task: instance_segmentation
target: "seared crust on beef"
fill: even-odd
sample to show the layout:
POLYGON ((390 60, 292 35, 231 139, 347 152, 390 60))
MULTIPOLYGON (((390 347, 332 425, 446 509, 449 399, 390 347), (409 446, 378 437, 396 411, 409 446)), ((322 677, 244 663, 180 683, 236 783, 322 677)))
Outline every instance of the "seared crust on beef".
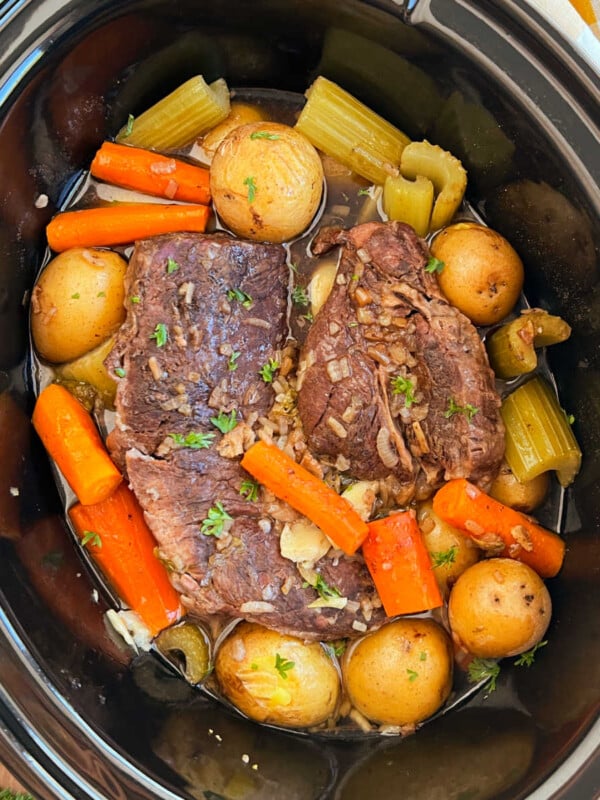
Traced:
POLYGON ((280 555, 278 532, 282 525, 270 517, 262 498, 250 503, 239 494, 242 481, 248 478, 236 457, 223 457, 223 437, 209 420, 221 411, 234 412, 245 436, 253 437, 252 419, 267 415, 275 397, 272 388, 259 377, 259 370, 284 345, 287 335, 288 270, 283 247, 237 240, 222 234, 170 234, 137 243, 127 274, 127 316, 108 363, 119 383, 116 402, 117 423, 107 442, 114 458, 124 468, 159 545, 161 558, 168 564, 172 581, 193 615, 248 619, 308 639, 334 639, 352 634, 357 621, 368 627, 380 625, 384 618, 373 584, 360 557, 322 558, 315 566, 326 582, 352 601, 347 609, 307 608, 318 594, 305 584, 295 565, 280 555), (220 538, 202 533, 202 521, 219 502, 231 518, 220 538), (192 432, 215 435, 208 450, 177 446, 173 434, 186 435, 192 432), (161 347, 154 336, 157 325, 166 325, 168 337, 161 347), (253 299, 245 304, 226 295, 236 288, 253 299), (230 355, 238 352, 231 370, 230 355))
POLYGON ((504 430, 499 413, 500 401, 484 347, 471 321, 443 298, 434 275, 425 270, 429 256, 427 247, 409 226, 396 222, 384 223, 372 222, 347 230, 323 229, 316 238, 312 251, 318 255, 337 245, 343 246, 335 286, 310 330, 300 356, 298 408, 311 450, 318 456, 334 458, 340 453, 349 461, 348 474, 358 478, 394 476, 401 486, 400 495, 405 502, 415 495, 423 499, 446 480, 463 477, 484 485, 496 476, 504 451, 504 430), (414 398, 393 390, 392 380, 398 376, 410 381, 414 398), (464 410, 450 413, 451 404, 464 410))

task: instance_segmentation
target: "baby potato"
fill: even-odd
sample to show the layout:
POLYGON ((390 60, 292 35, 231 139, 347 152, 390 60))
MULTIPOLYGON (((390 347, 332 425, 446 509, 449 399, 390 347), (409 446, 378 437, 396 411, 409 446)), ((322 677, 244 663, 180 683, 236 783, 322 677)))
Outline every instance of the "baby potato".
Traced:
POLYGON ((535 571, 525 564, 516 560, 503 558, 493 558, 481 561, 467 569, 458 579, 451 591, 448 604, 449 622, 453 634, 462 646, 477 658, 502 658, 515 655, 531 649, 542 640, 551 619, 551 599, 545 584, 535 571))
POLYGON ((352 644, 345 653, 342 663, 343 680, 349 699, 355 708, 368 719, 378 724, 393 725, 413 725, 432 715, 446 700, 452 688, 453 654, 450 638, 441 626, 432 620, 423 618, 402 618, 388 624, 352 644))
POLYGON ((417 519, 426 547, 430 554, 435 575, 442 594, 447 597, 450 587, 467 568, 479 560, 480 552, 471 539, 436 515, 433 510, 432 502, 428 500, 420 503, 417 509, 417 519))
POLYGON ((444 263, 444 268, 437 274, 440 288, 450 303, 459 309, 476 325, 492 325, 504 318, 516 304, 522 289, 524 277, 523 265, 519 256, 506 239, 497 232, 476 223, 465 222, 451 225, 440 232, 434 239, 430 247, 432 255, 444 263))
POLYGON ((106 250, 87 248, 74 248, 57 255, 45 268, 32 292, 31 307, 31 326, 34 345, 42 358, 55 363, 67 362, 78 358, 104 341, 114 333, 125 319, 124 298, 124 281, 127 264, 125 260, 116 253, 106 250))
POLYGON ((325 721, 336 713, 340 694, 340 680, 337 668, 319 643, 305 643, 300 639, 274 631, 253 623, 244 622, 239 624, 218 649, 215 661, 215 674, 222 692, 239 710, 254 720, 286 727, 312 727, 325 721))
POLYGON ((524 513, 530 513, 542 504, 547 494, 550 483, 550 472, 545 472, 528 481, 522 482, 518 481, 507 464, 503 462, 498 473, 489 490, 490 496, 507 506, 524 513))
POLYGON ((256 106, 238 101, 232 101, 230 107, 230 112, 228 116, 205 135, 202 140, 202 146, 204 150, 209 156, 213 154, 226 136, 237 127, 252 122, 260 121, 265 119, 264 112, 256 106))
POLYGON ((237 127, 227 135, 220 145, 213 159, 210 172, 210 184, 215 208, 224 223, 237 235, 254 240, 280 243, 294 238, 307 228, 319 208, 323 185, 323 169, 321 160, 316 150, 305 137, 292 127, 274 122, 255 122, 237 127))

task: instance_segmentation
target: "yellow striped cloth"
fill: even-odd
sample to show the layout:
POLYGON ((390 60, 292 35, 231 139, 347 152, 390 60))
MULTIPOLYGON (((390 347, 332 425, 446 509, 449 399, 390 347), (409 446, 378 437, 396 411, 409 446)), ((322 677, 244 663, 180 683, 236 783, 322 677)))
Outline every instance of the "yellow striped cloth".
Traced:
POLYGON ((563 35, 570 39, 586 59, 591 62, 600 72, 600 0, 528 0, 529 4, 553 22, 563 35))

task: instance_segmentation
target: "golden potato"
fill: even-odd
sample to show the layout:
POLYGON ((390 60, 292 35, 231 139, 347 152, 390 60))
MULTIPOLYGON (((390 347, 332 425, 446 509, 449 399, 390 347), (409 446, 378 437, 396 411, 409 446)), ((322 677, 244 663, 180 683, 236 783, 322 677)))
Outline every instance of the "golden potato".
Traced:
POLYGON ((446 700, 452 688, 453 652, 449 637, 442 627, 432 620, 423 618, 402 618, 388 624, 352 644, 345 653, 342 663, 342 671, 345 688, 351 702, 366 718, 376 723, 390 725, 413 725, 432 715, 446 700))
POLYGON ((419 503, 417 510, 417 519, 426 547, 430 554, 435 575, 439 586, 444 596, 448 595, 450 587, 467 568, 478 561, 480 556, 480 551, 470 538, 466 536, 460 531, 444 521, 434 513, 431 500, 419 503))
POLYGON ((215 674, 222 692, 239 710, 254 720, 289 727, 310 727, 320 724, 335 714, 340 694, 340 681, 337 668, 319 643, 305 643, 297 638, 268 629, 256 624, 244 622, 238 625, 219 648, 215 660, 215 674))
POLYGON ((303 135, 289 126, 272 122, 254 122, 235 128, 222 142, 213 159, 210 172, 210 183, 215 209, 224 223, 237 235, 259 241, 281 242, 292 239, 306 229, 318 210, 323 188, 323 170, 321 160, 316 150, 303 135))
POLYGON ((497 476, 493 482, 488 493, 501 503, 524 513, 530 513, 542 504, 547 494, 550 483, 550 472, 545 472, 528 481, 522 482, 518 481, 506 463, 504 461, 497 476))
POLYGON ((450 303, 459 309, 476 325, 492 325, 504 318, 516 304, 522 289, 524 277, 523 265, 519 256, 506 239, 497 232, 476 223, 465 222, 448 226, 434 238, 430 248, 433 256, 444 263, 444 268, 437 274, 440 288, 450 303))
POLYGON ((264 112, 256 106, 238 101, 232 101, 230 107, 230 113, 224 120, 209 131, 202 139, 202 146, 204 150, 209 156, 213 154, 226 136, 233 130, 242 125, 266 119, 264 112))
POLYGON ((127 264, 122 257, 112 251, 87 248, 74 248, 57 255, 45 268, 32 292, 31 309, 31 325, 34 344, 40 356, 51 362, 60 363, 77 359, 104 341, 114 333, 125 319, 124 298, 124 280, 127 264))
POLYGON ((542 640, 551 618, 551 601, 547 588, 537 573, 524 563, 512 559, 493 558, 481 561, 467 569, 458 579, 451 591, 448 605, 449 621, 453 634, 463 647, 475 656, 483 658, 502 658, 518 654, 530 649, 542 640))

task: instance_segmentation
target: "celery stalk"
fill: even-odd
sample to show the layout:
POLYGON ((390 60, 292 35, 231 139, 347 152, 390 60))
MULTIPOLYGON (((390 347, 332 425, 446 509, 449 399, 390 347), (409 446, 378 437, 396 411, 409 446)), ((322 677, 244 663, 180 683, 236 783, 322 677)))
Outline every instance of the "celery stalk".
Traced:
POLYGON ((167 658, 177 657, 180 661, 183 656, 184 674, 189 683, 195 685, 202 681, 209 672, 209 650, 206 638, 196 625, 185 622, 179 625, 165 629, 157 636, 156 645, 159 651, 167 658))
POLYGON ((321 76, 314 81, 306 94, 308 98, 295 126, 316 148, 333 157, 363 177, 376 184, 383 184, 388 175, 398 175, 398 167, 403 149, 410 141, 408 137, 336 84, 321 76))
POLYGON ((505 459, 518 481, 525 482, 548 470, 556 470, 558 481, 565 487, 571 484, 580 468, 582 455, 566 415, 549 386, 538 376, 517 389, 502 402, 501 413, 506 429, 505 439, 506 443, 505 459))
POLYGON ((569 337, 571 330, 568 324, 559 317, 551 315, 541 309, 530 309, 522 312, 520 317, 502 326, 488 337, 486 345, 491 366, 497 377, 507 379, 531 372, 537 365, 537 356, 534 349, 564 341, 569 337))
POLYGON ((184 83, 120 130, 116 138, 120 142, 135 146, 163 150, 178 148, 188 144, 223 120, 229 113, 230 107, 229 90, 224 80, 220 79, 208 85, 202 76, 195 76, 184 83))
POLYGON ((401 176, 394 177, 390 176, 386 179, 383 192, 383 208, 389 219, 404 222, 412 226, 418 235, 424 237, 428 234, 434 196, 434 187, 430 180, 419 174, 414 181, 406 179, 401 176))
POLYGON ((431 231, 437 230, 448 224, 461 204, 467 183, 467 175, 460 161, 450 153, 435 145, 423 140, 423 142, 412 142, 403 149, 400 165, 400 172, 405 178, 416 179, 418 175, 424 176, 432 182, 436 192, 436 197, 431 217, 430 226, 431 231))
POLYGON ((560 317, 548 314, 545 310, 536 308, 523 311, 523 318, 531 320, 534 325, 534 346, 537 348, 552 345, 565 341, 569 338, 571 331, 570 326, 560 317))

